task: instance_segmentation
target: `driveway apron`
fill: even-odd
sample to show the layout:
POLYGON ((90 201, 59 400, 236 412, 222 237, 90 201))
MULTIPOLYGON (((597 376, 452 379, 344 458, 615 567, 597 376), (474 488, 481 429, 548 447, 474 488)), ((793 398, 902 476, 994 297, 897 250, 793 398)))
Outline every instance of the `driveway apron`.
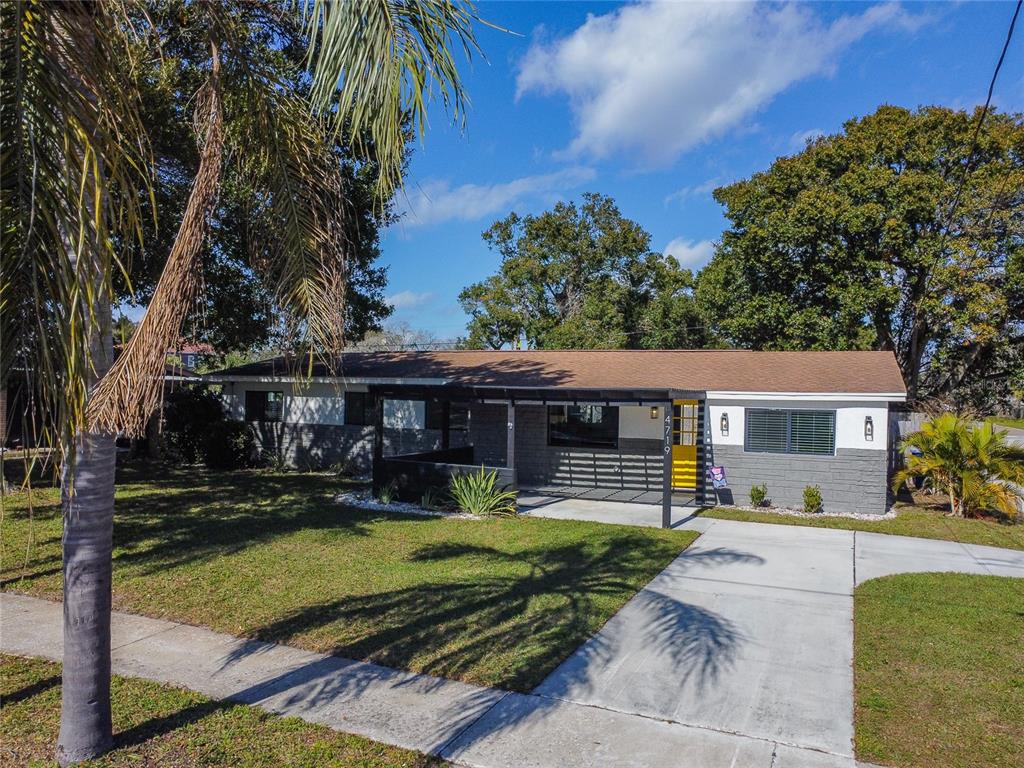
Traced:
POLYGON ((538 695, 845 755, 852 754, 852 649, 853 533, 732 524, 716 520, 700 539, 635 597, 603 629, 562 664, 537 690, 538 695))

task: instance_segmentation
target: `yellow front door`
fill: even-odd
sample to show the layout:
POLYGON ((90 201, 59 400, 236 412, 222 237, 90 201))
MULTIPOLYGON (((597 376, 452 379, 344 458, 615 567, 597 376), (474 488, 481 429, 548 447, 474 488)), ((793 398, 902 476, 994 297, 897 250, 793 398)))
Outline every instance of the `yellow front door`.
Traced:
POLYGON ((697 400, 675 400, 673 406, 672 433, 672 488, 696 489, 697 477, 698 404, 697 400))

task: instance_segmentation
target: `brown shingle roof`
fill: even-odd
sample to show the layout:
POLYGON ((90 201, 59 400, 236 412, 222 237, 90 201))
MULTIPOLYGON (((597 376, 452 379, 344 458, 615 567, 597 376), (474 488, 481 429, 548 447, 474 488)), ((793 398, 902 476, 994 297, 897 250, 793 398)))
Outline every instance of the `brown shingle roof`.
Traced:
MULTIPOLYGON (((745 392, 905 394, 905 386, 893 353, 876 351, 759 351, 737 350, 570 350, 474 351, 354 352, 343 354, 339 373, 346 378, 390 379, 439 379, 452 384, 520 388, 534 387, 587 389, 666 389, 745 392)), ((291 372, 286 363, 280 358, 219 371, 212 376, 282 376, 291 372)), ((324 366, 316 366, 314 376, 328 375, 324 366)))

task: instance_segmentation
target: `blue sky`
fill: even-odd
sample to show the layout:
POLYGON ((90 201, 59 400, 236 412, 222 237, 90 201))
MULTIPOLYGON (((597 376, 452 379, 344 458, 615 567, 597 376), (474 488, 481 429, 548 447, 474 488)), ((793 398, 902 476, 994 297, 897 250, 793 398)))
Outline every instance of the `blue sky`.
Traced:
MULTIPOLYGON (((578 2, 482 2, 480 16, 521 36, 483 29, 478 37, 487 57, 463 68, 472 103, 465 132, 453 126, 441 108, 434 111, 428 133, 413 155, 402 201, 403 220, 385 233, 382 251, 390 272, 389 292, 399 319, 448 339, 463 333, 466 319, 456 301, 461 288, 496 271, 500 259, 483 244, 479 233, 510 211, 541 212, 560 199, 576 199, 586 190, 614 196, 624 214, 638 221, 651 233, 653 250, 671 252, 695 270, 705 263, 725 224, 711 189, 767 167, 776 157, 800 150, 807 136, 838 131, 845 119, 870 113, 885 102, 909 107, 930 104, 969 108, 982 102, 1014 7, 1009 3, 812 3, 771 5, 672 3, 649 5, 578 2)), ((1004 66, 994 101, 1002 110, 1024 111, 1024 35, 1017 35, 1004 66)))

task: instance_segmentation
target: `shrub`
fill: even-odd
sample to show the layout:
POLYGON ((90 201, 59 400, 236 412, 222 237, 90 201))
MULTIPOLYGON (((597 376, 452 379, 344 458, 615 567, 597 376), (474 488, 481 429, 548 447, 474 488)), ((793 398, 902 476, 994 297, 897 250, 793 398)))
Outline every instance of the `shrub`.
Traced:
POLYGON ((810 485, 805 487, 803 494, 803 511, 806 513, 815 514, 823 512, 823 501, 819 485, 810 485))
POLYGON ((443 490, 433 487, 428 487, 422 496, 420 504, 421 508, 428 510, 442 510, 445 506, 445 500, 443 490))
POLYGON ((256 441, 251 429, 244 423, 232 421, 223 421, 210 424, 203 442, 203 460, 205 465, 211 469, 230 470, 252 466, 256 451, 256 441))
POLYGON ((291 469, 286 456, 280 449, 275 450, 264 450, 259 453, 259 462, 260 466, 273 472, 278 473, 284 473, 291 469))
POLYGON ((1019 516, 1021 486, 1024 486, 1024 449, 1008 441, 1006 431, 995 429, 990 422, 977 425, 969 418, 955 413, 943 413, 923 423, 921 430, 907 437, 900 446, 903 451, 910 451, 905 466, 894 475, 894 490, 904 483, 920 477, 927 488, 949 496, 951 514, 961 517, 973 517, 985 512, 999 512, 1011 518, 1019 516))
POLYGON ((163 414, 163 442, 167 450, 184 463, 195 463, 203 459, 205 452, 204 444, 211 429, 226 420, 226 414, 220 398, 205 388, 195 387, 189 387, 169 392, 165 400, 163 414))
POLYGON ((452 475, 449 492, 455 506, 461 511, 478 516, 511 516, 517 513, 516 499, 518 494, 503 487, 497 487, 498 472, 494 471, 487 472, 482 465, 479 472, 452 475))
POLYGON ((750 490, 750 497, 751 505, 755 507, 765 506, 767 499, 767 488, 765 483, 760 485, 753 485, 750 490))
POLYGON ((397 484, 393 479, 379 489, 376 496, 377 500, 383 504, 390 505, 396 498, 398 489, 397 484))
POLYGON ((346 456, 332 463, 328 469, 331 473, 342 478, 359 478, 366 474, 364 466, 355 458, 350 456, 346 456))

